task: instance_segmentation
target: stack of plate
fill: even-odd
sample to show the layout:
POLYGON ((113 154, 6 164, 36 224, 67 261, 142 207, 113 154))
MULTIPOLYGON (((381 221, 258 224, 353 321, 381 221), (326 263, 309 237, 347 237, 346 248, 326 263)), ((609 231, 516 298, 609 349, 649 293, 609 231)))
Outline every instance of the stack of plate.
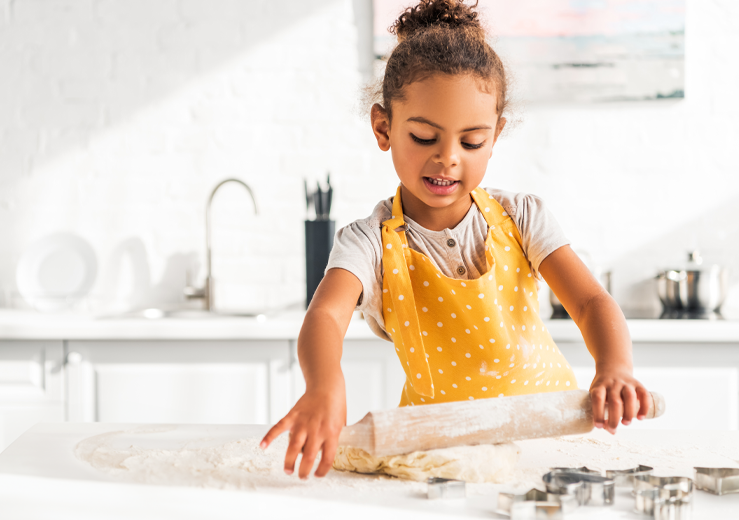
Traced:
POLYGON ((19 261, 16 272, 16 280, 19 292, 26 302, 39 311, 50 312, 66 309, 84 297, 91 289, 95 280, 97 271, 97 262, 95 254, 89 243, 75 234, 59 232, 44 237, 31 245, 24 253, 19 261))

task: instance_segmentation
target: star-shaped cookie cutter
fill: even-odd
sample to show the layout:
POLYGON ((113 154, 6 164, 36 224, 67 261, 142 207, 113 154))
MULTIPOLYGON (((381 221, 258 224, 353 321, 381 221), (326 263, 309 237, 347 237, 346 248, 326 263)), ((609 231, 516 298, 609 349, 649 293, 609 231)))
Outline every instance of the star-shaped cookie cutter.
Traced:
POLYGON ((579 505, 607 506, 614 504, 615 488, 615 483, 613 479, 603 476, 597 471, 583 467, 579 468, 554 468, 542 477, 548 493, 574 495, 579 505))
POLYGON ((694 467, 694 479, 696 488, 713 494, 720 495, 735 493, 739 493, 739 469, 735 468, 720 468, 694 467))
POLYGON ((652 515, 656 520, 679 519, 688 518, 692 509, 693 480, 687 477, 659 477, 652 475, 645 475, 634 478, 635 511, 641 513, 652 515))
POLYGON ((633 488, 635 478, 651 474, 654 468, 640 464, 638 467, 624 470, 606 470, 606 477, 614 480, 616 487, 624 487, 633 488))
POLYGON ((533 488, 524 494, 506 493, 498 493, 498 513, 508 516, 513 520, 525 520, 543 518, 552 520, 564 518, 564 515, 571 512, 578 507, 577 499, 571 495, 562 495, 550 493, 533 488))

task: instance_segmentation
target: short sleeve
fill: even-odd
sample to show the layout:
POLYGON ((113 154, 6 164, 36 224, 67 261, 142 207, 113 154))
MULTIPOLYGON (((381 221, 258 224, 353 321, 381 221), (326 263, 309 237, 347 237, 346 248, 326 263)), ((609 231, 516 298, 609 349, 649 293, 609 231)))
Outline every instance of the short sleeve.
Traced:
POLYGON ((539 277, 539 269, 541 262, 553 252, 563 246, 571 244, 554 216, 541 198, 533 194, 507 192, 502 190, 487 189, 512 217, 521 235, 523 251, 527 258, 535 275, 539 277))
POLYGON ((384 320, 382 316, 382 280, 381 263, 382 253, 381 234, 379 224, 373 219, 356 221, 340 229, 335 236, 333 247, 330 254, 326 270, 340 268, 350 272, 358 278, 362 285, 362 293, 357 303, 357 309, 363 312, 368 324, 375 334, 384 339, 389 339, 384 331, 384 320))

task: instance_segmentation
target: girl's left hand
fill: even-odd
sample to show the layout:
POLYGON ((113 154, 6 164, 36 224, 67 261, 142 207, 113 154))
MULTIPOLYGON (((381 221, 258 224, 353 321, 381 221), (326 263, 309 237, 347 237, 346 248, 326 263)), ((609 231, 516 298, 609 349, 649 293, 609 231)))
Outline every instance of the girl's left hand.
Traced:
POLYGON ((650 395, 644 386, 632 376, 631 371, 620 367, 602 367, 596 369, 596 375, 590 387, 594 424, 596 428, 605 428, 610 434, 615 434, 620 419, 623 425, 629 425, 634 417, 640 420, 644 419, 649 411, 651 403, 650 395), (604 416, 607 408, 608 415, 607 424, 604 416))

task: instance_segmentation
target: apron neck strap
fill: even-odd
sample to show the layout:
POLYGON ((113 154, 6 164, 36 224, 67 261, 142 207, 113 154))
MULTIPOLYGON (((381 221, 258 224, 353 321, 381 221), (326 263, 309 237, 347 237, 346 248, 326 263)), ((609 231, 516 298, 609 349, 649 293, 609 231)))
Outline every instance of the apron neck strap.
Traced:
POLYGON ((510 218, 508 214, 503 207, 499 204, 495 198, 483 189, 479 187, 471 192, 471 195, 474 201, 483 215, 489 227, 495 229, 495 225, 501 225, 502 223, 510 218))
MULTIPOLYGON (((406 224, 403 217, 403 210, 401 198, 401 185, 399 185, 396 192, 393 202, 392 213, 392 218, 382 222, 382 226, 387 228, 390 231, 395 231, 405 226, 406 224)), ((403 248, 408 248, 405 231, 401 229, 397 232, 400 238, 403 248)))

